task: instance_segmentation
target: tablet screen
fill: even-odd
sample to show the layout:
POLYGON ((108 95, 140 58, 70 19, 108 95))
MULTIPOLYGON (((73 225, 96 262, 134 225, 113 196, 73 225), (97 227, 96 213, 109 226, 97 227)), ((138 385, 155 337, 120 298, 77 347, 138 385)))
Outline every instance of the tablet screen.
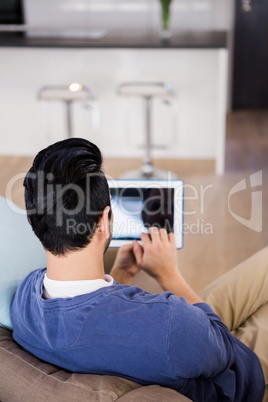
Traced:
POLYGON ((111 247, 119 247, 133 240, 140 240, 142 232, 148 233, 149 227, 165 228, 169 234, 174 231, 177 248, 181 248, 183 244, 182 226, 183 222, 183 182, 180 180, 176 180, 171 183, 166 181, 154 180, 108 180, 112 200, 111 205, 113 213, 113 231, 111 247))
POLYGON ((119 188, 111 188, 112 206, 112 210, 114 215, 113 236, 114 239, 129 240, 135 239, 140 240, 140 234, 143 232, 148 232, 148 227, 155 226, 158 228, 165 228, 168 233, 173 231, 174 225, 174 189, 170 188, 119 188))

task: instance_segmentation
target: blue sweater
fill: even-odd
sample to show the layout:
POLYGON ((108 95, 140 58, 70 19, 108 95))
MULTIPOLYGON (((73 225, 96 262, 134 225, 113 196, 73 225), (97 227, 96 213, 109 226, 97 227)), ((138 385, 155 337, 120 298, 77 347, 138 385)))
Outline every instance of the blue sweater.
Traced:
POLYGON ((258 358, 252 351, 232 336, 221 320, 206 303, 201 303, 191 306, 183 297, 179 299, 170 292, 165 292, 159 295, 150 294, 136 287, 121 285, 116 282, 111 286, 103 288, 91 293, 71 298, 46 300, 42 298, 43 280, 46 269, 32 271, 19 286, 11 307, 11 316, 14 329, 13 338, 25 349, 41 359, 74 372, 104 374, 121 376, 143 384, 151 384, 155 383, 175 389, 195 401, 239 401, 248 402, 261 401, 264 390, 264 378, 258 358))

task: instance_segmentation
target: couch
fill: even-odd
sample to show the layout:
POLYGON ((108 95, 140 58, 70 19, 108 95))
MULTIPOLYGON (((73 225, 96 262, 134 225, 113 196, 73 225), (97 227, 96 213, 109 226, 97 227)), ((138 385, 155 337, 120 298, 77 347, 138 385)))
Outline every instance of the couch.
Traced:
POLYGON ((155 402, 166 401, 170 402, 189 401, 189 399, 173 390, 156 385, 143 386, 132 381, 122 378, 113 376, 72 373, 42 361, 20 348, 12 338, 12 334, 10 330, 0 327, 0 398, 1 402, 67 402, 82 402, 86 401, 93 402, 109 402, 116 401, 125 402, 140 401, 144 402, 149 401, 155 402))

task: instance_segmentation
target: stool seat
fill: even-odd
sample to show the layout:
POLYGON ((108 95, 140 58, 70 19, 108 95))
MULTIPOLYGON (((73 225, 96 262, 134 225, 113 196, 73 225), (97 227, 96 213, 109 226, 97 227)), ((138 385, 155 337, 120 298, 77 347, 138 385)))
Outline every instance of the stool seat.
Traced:
POLYGON ((86 101, 95 102, 96 99, 90 88, 86 86, 79 83, 72 83, 68 85, 51 85, 43 86, 37 91, 37 95, 38 99, 45 101, 61 101, 65 103, 66 107, 66 119, 67 137, 70 138, 72 137, 72 123, 71 106, 73 102, 78 101, 86 101))
POLYGON ((121 95, 127 96, 150 97, 162 97, 173 96, 173 92, 170 84, 163 82, 154 82, 150 83, 144 82, 126 82, 119 85, 118 89, 118 93, 121 95))
POLYGON ((95 98, 90 88, 78 83, 73 83, 69 85, 52 85, 44 86, 39 89, 37 93, 39 100, 49 100, 72 101, 95 100, 95 98))
POLYGON ((124 173, 121 177, 125 179, 176 179, 176 175, 171 172, 165 171, 166 170, 155 169, 152 163, 151 151, 154 146, 152 143, 151 123, 152 113, 152 104, 153 98, 161 98, 166 99, 174 96, 171 85, 165 82, 127 82, 121 83, 118 87, 118 94, 122 96, 131 97, 139 97, 143 99, 145 107, 145 152, 143 160, 143 164, 140 170, 129 171, 124 173))

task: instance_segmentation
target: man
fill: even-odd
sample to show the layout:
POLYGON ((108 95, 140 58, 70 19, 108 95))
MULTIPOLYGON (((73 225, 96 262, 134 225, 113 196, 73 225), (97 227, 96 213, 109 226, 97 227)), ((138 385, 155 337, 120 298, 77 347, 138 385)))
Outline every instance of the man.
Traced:
MULTIPOLYGON (((218 316, 189 286, 178 271, 177 253, 173 233, 168 233, 163 229, 150 228, 149 234, 141 234, 142 246, 136 242, 121 248, 118 253, 110 276, 104 273, 103 255, 110 243, 112 228, 109 187, 101 169, 102 159, 99 148, 86 140, 73 138, 51 145, 37 155, 24 181, 26 207, 29 221, 35 233, 41 241, 47 253, 47 268, 35 270, 28 275, 18 288, 11 309, 15 340, 27 350, 41 359, 75 372, 117 375, 145 384, 155 383, 176 389, 194 401, 262 401, 265 384, 258 356, 231 334, 218 316), (138 288, 130 286, 132 278, 141 268, 159 282, 165 292, 159 295, 149 294, 138 288)), ((225 294, 220 296, 219 309, 230 291, 230 282, 222 281, 226 287, 225 294)), ((208 295, 217 304, 215 286, 208 295)), ((267 267, 262 269, 264 279, 267 272, 267 267)))

